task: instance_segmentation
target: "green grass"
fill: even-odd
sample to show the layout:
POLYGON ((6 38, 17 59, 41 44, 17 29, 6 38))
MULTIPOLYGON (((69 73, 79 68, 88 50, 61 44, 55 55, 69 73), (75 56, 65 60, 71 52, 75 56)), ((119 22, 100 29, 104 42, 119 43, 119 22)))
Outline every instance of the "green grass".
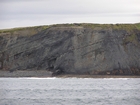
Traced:
POLYGON ((138 24, 135 24, 135 26, 139 31, 140 29, 140 23, 136 23, 138 24))
POLYGON ((90 28, 93 29, 99 27, 103 29, 106 29, 111 28, 117 30, 126 30, 131 32, 132 31, 135 29, 140 30, 140 23, 132 24, 98 24, 84 23, 74 23, 72 24, 59 24, 51 25, 51 27, 74 27, 78 26, 86 28, 90 28))
POLYGON ((134 34, 131 35, 126 38, 127 41, 131 41, 131 42, 135 40, 137 36, 134 34))
POLYGON ((131 43, 137 44, 137 36, 134 34, 131 35, 126 37, 125 42, 133 42, 131 43))
POLYGON ((106 29, 111 28, 115 30, 126 30, 131 32, 132 31, 135 29, 139 29, 140 31, 140 24, 135 25, 137 24, 86 24, 82 26, 93 28, 93 29, 97 27, 99 27, 103 29, 106 29), (137 27, 136 28, 136 26, 137 26, 137 27), (138 26, 139 26, 139 27, 138 28, 138 26))
POLYGON ((116 30, 125 30, 129 32, 133 32, 135 30, 140 30, 140 23, 132 24, 99 24, 83 23, 75 23, 71 24, 57 24, 46 26, 48 25, 44 26, 40 26, 28 27, 19 28, 7 29, 0 30, 0 33, 7 33, 14 34, 15 32, 19 32, 27 30, 26 31, 28 30, 31 35, 43 30, 44 30, 50 27, 78 27, 89 28, 93 29, 97 28, 106 29, 110 28, 116 30))
POLYGON ((35 26, 33 27, 28 27, 18 28, 6 29, 0 30, 0 33, 8 33, 13 34, 15 32, 21 32, 26 30, 31 31, 28 33, 34 34, 40 31, 47 29, 49 26, 35 26))
POLYGON ((127 51, 127 47, 125 46, 129 43, 132 43, 137 46, 139 46, 140 45, 138 41, 137 35, 134 33, 126 37, 123 41, 123 45, 126 51, 127 51))

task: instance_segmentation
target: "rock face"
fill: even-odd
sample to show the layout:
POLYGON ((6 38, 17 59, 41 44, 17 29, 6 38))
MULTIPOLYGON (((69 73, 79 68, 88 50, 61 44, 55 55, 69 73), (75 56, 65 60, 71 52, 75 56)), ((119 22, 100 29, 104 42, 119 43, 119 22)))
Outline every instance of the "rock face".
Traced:
POLYGON ((0 31, 0 70, 8 70, 12 71, 17 70, 48 70, 54 72, 54 73, 59 72, 59 75, 62 71, 63 73, 86 74, 125 74, 129 75, 135 74, 140 75, 140 24, 116 25, 111 25, 79 24, 67 25, 58 25, 48 26, 47 28, 41 27, 24 28, 17 30, 12 29, 8 31, 0 31))

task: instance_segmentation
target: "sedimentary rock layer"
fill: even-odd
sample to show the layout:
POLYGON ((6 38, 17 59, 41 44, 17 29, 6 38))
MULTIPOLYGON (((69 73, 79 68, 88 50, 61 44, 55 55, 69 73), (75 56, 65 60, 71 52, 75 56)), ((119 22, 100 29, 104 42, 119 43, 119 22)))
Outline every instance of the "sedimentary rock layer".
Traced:
POLYGON ((57 74, 61 73, 88 74, 131 74, 129 75, 136 74, 140 74, 140 24, 120 24, 114 25, 108 24, 104 25, 96 24, 62 24, 60 25, 44 26, 25 28, 21 28, 6 30, 0 30, 0 70, 8 70, 12 71, 17 70, 48 70, 53 72, 57 74))

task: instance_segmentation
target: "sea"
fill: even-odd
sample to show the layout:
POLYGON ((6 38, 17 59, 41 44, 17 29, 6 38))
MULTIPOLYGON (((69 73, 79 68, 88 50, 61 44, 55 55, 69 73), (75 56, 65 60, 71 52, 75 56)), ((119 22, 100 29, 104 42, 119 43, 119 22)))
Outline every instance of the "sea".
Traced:
POLYGON ((0 105, 140 105, 140 78, 58 78, 52 77, 54 78, 0 78, 0 105))

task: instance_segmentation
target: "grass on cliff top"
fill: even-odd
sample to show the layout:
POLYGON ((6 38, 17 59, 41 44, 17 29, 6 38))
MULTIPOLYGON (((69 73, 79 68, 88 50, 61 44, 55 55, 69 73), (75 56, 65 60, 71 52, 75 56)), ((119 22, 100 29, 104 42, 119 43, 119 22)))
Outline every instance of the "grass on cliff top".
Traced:
POLYGON ((140 30, 140 23, 132 24, 99 24, 85 23, 74 23, 72 24, 57 24, 49 26, 51 27, 77 27, 92 28, 93 29, 98 27, 104 29, 110 28, 118 30, 123 30, 121 29, 130 31, 135 29, 140 30))
POLYGON ((47 29, 49 27, 46 25, 44 26, 40 26, 26 27, 16 28, 8 29, 4 29, 0 30, 0 33, 11 33, 11 34, 15 32, 27 30, 30 30, 35 31, 33 32, 34 34, 36 30, 37 31, 41 31, 47 29))
POLYGON ((123 30, 121 29, 130 31, 135 29, 140 30, 140 23, 132 24, 98 24, 84 23, 74 23, 72 24, 57 24, 46 26, 48 25, 42 26, 27 27, 20 28, 6 29, 0 30, 0 33, 9 33, 7 32, 13 33, 17 31, 21 31, 28 30, 36 31, 32 33, 34 33, 37 31, 41 31, 46 29, 50 27, 79 27, 90 28, 95 29, 93 28, 99 27, 103 29, 110 28, 118 30, 123 30))

